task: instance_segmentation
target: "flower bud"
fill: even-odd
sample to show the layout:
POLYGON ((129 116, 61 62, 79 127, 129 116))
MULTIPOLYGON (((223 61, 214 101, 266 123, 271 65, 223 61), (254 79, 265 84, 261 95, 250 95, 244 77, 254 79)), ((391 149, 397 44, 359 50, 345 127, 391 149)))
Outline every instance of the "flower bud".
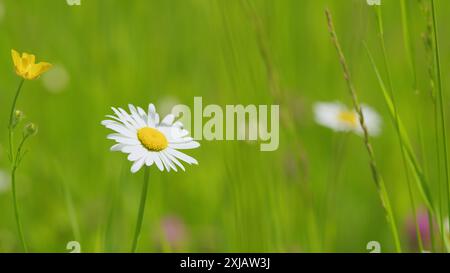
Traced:
POLYGON ((22 121, 24 117, 24 113, 21 111, 20 110, 16 110, 14 113, 12 123, 11 125, 13 129, 14 128, 22 121))
POLYGON ((33 123, 28 123, 24 128, 23 133, 25 138, 31 136, 36 135, 38 131, 38 127, 33 123))

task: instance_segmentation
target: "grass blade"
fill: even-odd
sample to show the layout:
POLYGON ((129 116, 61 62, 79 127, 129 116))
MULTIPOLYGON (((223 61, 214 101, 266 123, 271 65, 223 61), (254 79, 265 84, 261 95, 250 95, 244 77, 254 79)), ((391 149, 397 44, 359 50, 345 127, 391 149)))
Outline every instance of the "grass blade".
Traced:
POLYGON ((360 125, 363 130, 364 136, 364 141, 370 160, 370 167, 372 172, 372 176, 377 188, 378 193, 383 207, 384 208, 387 220, 390 225, 397 252, 401 252, 401 245, 394 215, 392 210, 387 192, 381 175, 376 164, 374 152, 371 144, 369 134, 365 122, 361 106, 355 89, 352 82, 348 66, 337 36, 329 10, 327 8, 326 13, 331 39, 337 51, 347 85, 352 99, 353 105, 357 113, 358 113, 360 125))
POLYGON ((430 210, 430 211, 434 212, 434 208, 431 193, 423 171, 420 166, 416 157, 413 151, 408 135, 400 117, 396 117, 396 113, 392 99, 390 95, 382 78, 378 68, 370 51, 366 45, 366 50, 383 94, 384 99, 389 111, 391 119, 395 122, 398 129, 399 136, 401 140, 402 145, 404 145, 404 149, 406 154, 407 161, 413 171, 414 176, 420 193, 426 205, 430 210))

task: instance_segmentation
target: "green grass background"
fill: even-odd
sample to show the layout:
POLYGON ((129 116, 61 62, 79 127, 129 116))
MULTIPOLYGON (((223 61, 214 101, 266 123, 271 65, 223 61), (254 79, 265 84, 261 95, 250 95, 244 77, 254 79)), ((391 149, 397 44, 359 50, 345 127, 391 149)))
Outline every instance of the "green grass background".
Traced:
MULTIPOLYGON (((110 106, 125 106, 129 103, 145 106, 152 101, 164 115, 169 109, 161 106, 174 102, 192 105, 194 96, 203 96, 203 104, 272 104, 278 101, 271 94, 265 63, 261 55, 257 35, 262 35, 284 96, 280 108, 294 132, 290 134, 285 123, 280 129, 280 148, 273 152, 260 152, 258 144, 245 142, 201 141, 201 148, 187 152, 199 160, 199 166, 188 167, 185 173, 161 173, 153 167, 151 172, 149 196, 139 251, 292 252, 340 251, 367 252, 366 243, 375 239, 381 243, 383 251, 394 251, 393 242, 370 173, 367 154, 360 136, 339 134, 315 124, 312 109, 313 102, 338 100, 350 105, 350 100, 334 48, 329 39, 324 11, 329 6, 361 100, 375 108, 383 117, 383 133, 372 141, 378 164, 387 186, 398 222, 401 238, 406 251, 408 238, 403 226, 411 211, 398 141, 380 90, 363 45, 365 40, 381 67, 382 61, 378 43, 374 11, 362 0, 173 0, 166 1, 146 0, 82 0, 82 6, 68 6, 64 0, 0 0, 5 9, 0 25, 0 129, 0 169, 8 172, 7 145, 7 120, 12 98, 19 79, 14 73, 10 53, 11 48, 36 54, 38 59, 61 65, 66 69, 70 78, 68 85, 59 94, 48 92, 41 79, 26 82, 18 106, 29 119, 39 125, 39 134, 28 143, 29 152, 18 172, 18 195, 25 233, 30 249, 37 252, 64 252, 67 241, 78 240, 85 252, 129 251, 137 215, 143 172, 132 175, 125 154, 108 152, 112 142, 105 139, 109 131, 99 125, 105 114, 111 114, 110 106), (173 214, 185 223, 187 237, 181 246, 171 247, 161 232, 161 219, 173 214), (346 142, 339 156, 334 152, 338 144, 346 142), (68 193, 72 201, 67 203, 68 193)), ((426 153, 419 158, 429 167, 432 178, 435 163, 431 103, 428 99, 427 57, 420 37, 427 24, 416 0, 408 0, 420 95, 415 94, 403 44, 399 2, 394 0, 382 1, 387 47, 399 111, 412 139, 414 148, 418 148, 416 117, 420 111, 426 153)), ((11 193, 0 193, 0 252, 21 251, 14 220, 11 193)), ((449 91, 450 55, 449 21, 450 1, 438 0, 444 92, 449 91)), ((431 179, 431 186, 435 192, 435 179, 431 179)))

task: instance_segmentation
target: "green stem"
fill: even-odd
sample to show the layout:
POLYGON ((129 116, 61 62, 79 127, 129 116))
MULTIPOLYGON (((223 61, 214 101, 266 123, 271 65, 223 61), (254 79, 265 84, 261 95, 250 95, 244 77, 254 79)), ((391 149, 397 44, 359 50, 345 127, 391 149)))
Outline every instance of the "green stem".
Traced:
MULTIPOLYGON (((19 155, 14 156, 13 133, 13 127, 14 113, 19 96, 24 82, 24 78, 20 82, 15 94, 11 108, 10 113, 8 129, 9 133, 9 153, 12 166, 11 171, 11 177, 12 191, 14 211, 16 223, 19 235, 24 252, 28 252, 28 248, 23 234, 22 223, 21 225, 20 217, 17 200, 16 187, 16 172, 18 165, 17 159, 19 155)), ((20 144, 19 152, 25 140, 25 137, 20 144)))
POLYGON ((20 219, 17 201, 16 192, 16 183, 15 177, 16 167, 13 167, 12 174, 11 172, 12 191, 14 208, 15 218, 18 230, 19 235, 23 248, 25 252, 28 252, 28 248, 24 238, 23 231, 20 219))
MULTIPOLYGON (((449 196, 450 192, 449 179, 448 156, 447 137, 446 123, 446 119, 444 107, 444 96, 442 86, 441 73, 440 58, 439 45, 437 23, 436 12, 435 1, 431 0, 432 9, 431 7, 433 23, 434 40, 435 52, 435 62, 437 83, 439 96, 438 99, 439 99, 440 117, 442 130, 443 142, 444 165, 446 182, 445 185, 446 187, 445 194, 447 201, 448 209, 448 213, 450 213, 450 203, 449 196)), ((442 229, 443 232, 446 229, 442 229)))
POLYGON ((408 7, 406 3, 406 0, 402 0, 400 1, 401 9, 402 25, 403 31, 404 49, 405 48, 407 59, 411 73, 413 77, 413 89, 416 94, 418 94, 417 80, 416 65, 414 59, 414 47, 411 38, 411 34, 409 26, 410 18, 408 10, 408 7))
MULTIPOLYGON (((401 135, 399 123, 399 116, 397 104, 395 99, 392 79, 389 65, 384 34, 383 20, 381 6, 376 11, 376 15, 378 23, 380 42, 386 74, 389 91, 391 98, 394 111, 394 122, 397 133, 399 140, 400 147, 402 158, 403 165, 405 173, 407 185, 412 212, 413 218, 416 228, 416 234, 419 248, 420 252, 423 252, 423 245, 421 236, 417 220, 417 216, 416 207, 412 190, 410 178, 407 165, 406 153, 401 135)), ((403 21, 404 29, 405 27, 405 21, 403 21)), ((402 6, 402 11, 404 10, 404 6, 402 6)), ((405 45, 407 42, 405 39, 405 45)))
POLYGON ((438 218, 438 226, 440 233, 440 237, 442 246, 445 246, 445 235, 444 231, 445 229, 444 222, 443 207, 442 192, 441 169, 441 158, 440 154, 441 152, 439 142, 440 142, 439 133, 439 116, 437 107, 437 103, 435 99, 433 99, 433 103, 434 107, 433 116, 434 120, 433 121, 435 137, 436 137, 436 144, 437 166, 437 181, 438 201, 439 209, 435 211, 438 218))
POLYGON ((149 181, 149 167, 145 168, 144 178, 144 182, 142 191, 141 196, 140 205, 139 209, 137 222, 131 252, 134 253, 136 252, 138 242, 141 230, 142 225, 146 202, 148 189, 149 181))
POLYGON ((28 252, 28 248, 23 234, 23 230, 20 218, 17 200, 16 189, 16 171, 18 166, 20 162, 20 156, 22 149, 23 146, 27 138, 27 137, 24 136, 18 148, 14 163, 13 164, 11 174, 12 193, 13 197, 13 201, 15 218, 17 225, 18 231, 22 246, 25 252, 28 252))
POLYGON ((376 164, 374 152, 372 147, 368 130, 365 121, 361 105, 360 105, 356 90, 351 79, 350 71, 336 33, 333 23, 332 16, 327 8, 326 13, 327 20, 330 36, 338 54, 339 60, 343 70, 345 80, 350 94, 352 98, 352 102, 356 112, 357 112, 359 119, 359 123, 363 131, 364 143, 369 156, 369 163, 373 178, 388 222, 389 222, 393 236, 397 253, 401 251, 401 243, 399 237, 394 215, 392 210, 387 192, 383 180, 376 164))
POLYGON ((9 133, 9 140, 10 158, 11 162, 14 162, 13 147, 13 127, 14 113, 16 106, 22 87, 25 80, 23 79, 21 79, 21 80, 15 94, 11 108, 10 112, 8 129, 9 133))

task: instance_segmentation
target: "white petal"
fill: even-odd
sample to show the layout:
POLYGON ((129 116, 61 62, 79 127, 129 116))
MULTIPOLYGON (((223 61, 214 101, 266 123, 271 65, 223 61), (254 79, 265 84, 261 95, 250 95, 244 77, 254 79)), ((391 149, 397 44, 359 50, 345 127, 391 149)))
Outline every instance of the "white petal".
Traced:
POLYGON ((170 126, 174 122, 175 118, 176 117, 172 114, 169 114, 165 117, 164 118, 161 123, 162 124, 170 126))
POLYGON ((155 126, 159 124, 160 122, 160 118, 158 113, 155 113, 154 116, 153 121, 154 119, 155 125, 155 126))
POLYGON ((122 109, 121 108, 117 109, 113 107, 111 109, 113 110, 116 115, 124 124, 128 124, 128 126, 135 128, 137 128, 137 124, 135 124, 135 123, 127 113, 122 109))
POLYGON ((156 110, 154 104, 150 103, 148 108, 148 112, 149 114, 152 113, 156 113, 156 110))
POLYGON ((145 163, 148 167, 152 165, 154 162, 152 153, 148 153, 146 157, 145 163))
POLYGON ((172 162, 166 155, 164 152, 160 152, 161 157, 166 164, 175 171, 177 172, 177 168, 176 167, 172 162))
POLYGON ((137 108, 139 114, 145 122, 147 121, 148 117, 147 118, 147 114, 141 107, 137 107, 137 108))
POLYGON ((125 121, 115 116, 111 115, 107 115, 106 117, 113 119, 111 120, 106 120, 102 121, 102 125, 107 126, 105 125, 112 124, 118 124, 125 127, 129 130, 131 131, 135 131, 136 129, 132 125, 125 121))
POLYGON ((134 173, 138 172, 141 169, 145 162, 145 157, 142 158, 134 162, 133 166, 132 164, 131 172, 134 173))
POLYGON ((117 124, 109 124, 104 126, 109 129, 110 129, 127 137, 133 138, 136 136, 136 132, 133 132, 129 130, 125 127, 121 125, 117 124))
POLYGON ((130 153, 128 156, 128 160, 131 161, 135 161, 139 159, 147 157, 146 156, 147 152, 138 151, 136 152, 130 153))
POLYGON ((171 169, 168 163, 161 153, 158 152, 159 156, 159 157, 161 160, 165 169, 166 169, 166 171, 170 172, 171 169))
POLYGON ((198 164, 197 160, 192 157, 189 156, 183 153, 171 148, 167 148, 166 151, 172 155, 190 164, 198 164))
POLYGON ((172 155, 169 153, 165 151, 162 151, 166 157, 177 165, 184 171, 185 171, 185 170, 184 166, 180 163, 178 159, 177 159, 172 155))
POLYGON ((156 110, 154 105, 153 104, 149 104, 148 111, 148 118, 147 122, 148 126, 154 128, 159 121, 159 119, 157 123, 156 118, 156 110))
POLYGON ((199 143, 195 141, 190 141, 192 142, 182 143, 169 143, 169 147, 175 149, 192 149, 197 148, 201 145, 199 143))
POLYGON ((139 152, 143 153, 147 151, 141 144, 136 144, 138 145, 129 145, 125 146, 122 150, 122 152, 127 153, 134 153, 139 152))
POLYGON ((164 167, 162 162, 160 158, 158 153, 154 152, 153 153, 153 159, 155 163, 160 171, 164 171, 164 167))
POLYGON ((139 126, 140 127, 145 127, 147 126, 146 122, 141 118, 143 117, 139 115, 138 111, 134 105, 130 104, 129 105, 129 109, 131 113, 131 116, 136 122, 139 126))
POLYGON ((126 122, 126 119, 123 118, 123 116, 117 108, 113 107, 111 107, 111 108, 116 116, 112 116, 112 115, 109 117, 117 117, 122 123, 126 122))
POLYGON ((148 115, 147 120, 147 127, 154 128, 156 127, 156 125, 152 115, 148 115))
MULTIPOLYGON (((116 116, 112 115, 106 115, 106 117, 112 119, 111 121, 115 121, 123 124, 124 123, 123 120, 116 116)), ((103 125, 103 120, 102 123, 103 125)), ((109 119, 108 121, 110 121, 109 119)))
POLYGON ((114 140, 117 142, 122 143, 120 144, 137 145, 141 143, 136 139, 134 139, 127 137, 123 136, 119 134, 111 134, 106 137, 109 139, 114 140))
POLYGON ((127 113, 124 109, 120 108, 118 108, 118 112, 119 110, 121 114, 123 118, 123 119, 130 123, 133 127, 137 129, 141 128, 141 126, 133 119, 131 115, 127 113))
POLYGON ((128 145, 120 144, 116 144, 114 145, 109 149, 112 151, 122 151, 123 148, 127 146, 128 145))

